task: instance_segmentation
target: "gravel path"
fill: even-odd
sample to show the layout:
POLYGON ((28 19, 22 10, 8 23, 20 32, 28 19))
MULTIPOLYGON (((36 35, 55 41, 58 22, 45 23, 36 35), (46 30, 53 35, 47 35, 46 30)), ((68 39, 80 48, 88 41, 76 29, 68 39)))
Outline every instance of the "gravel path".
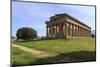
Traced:
POLYGON ((55 55, 53 54, 52 54, 42 51, 31 48, 19 45, 13 44, 12 45, 12 46, 20 49, 24 51, 32 54, 35 55, 40 58, 47 57, 49 57, 50 55, 50 57, 55 55))

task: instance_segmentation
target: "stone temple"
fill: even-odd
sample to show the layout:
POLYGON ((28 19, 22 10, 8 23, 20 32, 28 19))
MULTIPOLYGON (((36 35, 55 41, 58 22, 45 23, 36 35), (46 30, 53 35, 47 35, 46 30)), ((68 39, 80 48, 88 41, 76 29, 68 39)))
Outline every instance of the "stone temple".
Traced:
POLYGON ((91 27, 89 27, 89 26, 85 24, 73 17, 65 13, 61 14, 56 14, 55 16, 51 16, 49 21, 46 21, 46 36, 52 38, 65 38, 80 37, 90 37, 91 35, 91 27))

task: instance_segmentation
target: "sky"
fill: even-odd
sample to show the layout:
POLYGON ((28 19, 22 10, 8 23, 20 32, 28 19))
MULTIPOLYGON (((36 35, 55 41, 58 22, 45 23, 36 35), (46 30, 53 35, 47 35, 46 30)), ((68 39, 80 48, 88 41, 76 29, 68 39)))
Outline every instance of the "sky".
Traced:
POLYGON ((81 21, 92 28, 92 30, 95 30, 95 7, 93 6, 82 6, 78 5, 58 4, 39 3, 23 2, 19 2, 13 1, 12 4, 12 35, 15 36, 16 36, 16 31, 20 28, 25 27, 29 27, 34 28, 37 32, 39 37, 40 36, 46 36, 46 25, 45 23, 47 20, 48 22, 50 17, 56 15, 54 14, 66 13, 75 18, 81 21))

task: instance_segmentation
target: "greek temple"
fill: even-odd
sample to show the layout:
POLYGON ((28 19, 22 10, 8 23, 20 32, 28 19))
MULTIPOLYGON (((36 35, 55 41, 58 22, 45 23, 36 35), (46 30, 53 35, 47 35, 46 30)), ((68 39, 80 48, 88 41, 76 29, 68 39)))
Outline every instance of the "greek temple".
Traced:
POLYGON ((49 21, 46 21, 46 36, 52 38, 65 38, 80 37, 90 37, 91 35, 91 27, 90 27, 77 19, 65 13, 61 14, 56 14, 55 16, 51 16, 49 21))

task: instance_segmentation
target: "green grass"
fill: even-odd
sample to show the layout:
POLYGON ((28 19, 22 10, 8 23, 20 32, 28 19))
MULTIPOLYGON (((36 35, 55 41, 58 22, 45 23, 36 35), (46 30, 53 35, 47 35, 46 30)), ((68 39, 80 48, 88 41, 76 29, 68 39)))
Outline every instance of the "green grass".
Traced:
POLYGON ((16 41, 12 42, 18 45, 21 45, 32 48, 39 50, 41 50, 49 53, 56 54, 57 54, 57 56, 42 58, 37 58, 35 55, 33 56, 30 54, 26 52, 24 52, 16 48, 13 49, 12 52, 13 50, 12 60, 13 64, 21 65, 26 64, 42 64, 53 63, 68 62, 79 62, 83 61, 81 62, 88 61, 94 61, 96 60, 95 49, 95 39, 91 38, 73 38, 75 39, 63 40, 65 39, 51 40, 45 40, 29 41, 16 41))
POLYGON ((62 40, 64 39, 60 40, 47 40, 33 41, 19 41, 13 42, 16 44, 25 46, 39 50, 41 50, 52 53, 59 53, 57 54, 62 53, 68 52, 79 51, 94 51, 95 49, 95 39, 89 38, 76 38, 76 39, 62 40))
POLYGON ((25 65, 30 64, 34 61, 33 60, 35 61, 37 58, 31 54, 23 51, 17 48, 13 47, 12 50, 12 64, 15 65, 25 65))

